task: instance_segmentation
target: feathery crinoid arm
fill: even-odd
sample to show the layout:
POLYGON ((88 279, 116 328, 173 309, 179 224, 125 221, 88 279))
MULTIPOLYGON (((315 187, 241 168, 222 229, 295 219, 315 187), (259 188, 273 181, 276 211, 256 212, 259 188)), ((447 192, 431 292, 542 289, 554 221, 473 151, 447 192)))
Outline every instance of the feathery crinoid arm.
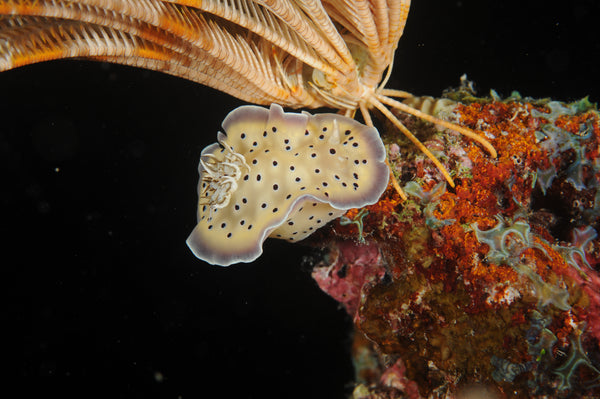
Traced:
POLYGON ((222 82, 215 78, 223 74, 210 64, 193 67, 194 61, 182 54, 125 32, 98 25, 82 23, 78 21, 71 21, 31 17, 3 21, 12 25, 10 29, 3 29, 0 38, 0 52, 3 56, 0 60, 0 69, 7 69, 36 62, 62 58, 79 57, 83 56, 93 59, 104 60, 157 70, 203 82, 209 83, 214 87, 241 97, 245 94, 265 95, 250 85, 243 87, 244 80, 240 78, 226 87, 222 87, 222 82))
POLYGON ((203 14, 187 8, 158 1, 83 0, 78 2, 46 1, 0 0, 0 13, 2 20, 0 27, 0 69, 4 70, 46 60, 77 57, 111 61, 158 70, 208 85, 243 99, 259 103, 268 103, 279 100, 289 91, 276 73, 276 67, 270 57, 265 57, 271 50, 263 44, 246 41, 238 32, 230 32, 203 14))
POLYGON ((210 86, 250 102, 264 104, 275 102, 294 107, 315 107, 329 104, 304 81, 312 78, 313 71, 318 71, 332 81, 357 81, 355 59, 348 48, 345 38, 338 31, 339 23, 334 23, 319 0, 127 0, 0 0, 0 71, 32 63, 61 58, 83 58, 115 62, 162 71, 210 86))
POLYGON ((410 5, 410 0, 324 0, 324 6, 331 18, 341 27, 342 35, 351 48, 360 72, 361 81, 365 86, 376 87, 381 81, 383 73, 391 63, 399 40, 403 32, 410 5))

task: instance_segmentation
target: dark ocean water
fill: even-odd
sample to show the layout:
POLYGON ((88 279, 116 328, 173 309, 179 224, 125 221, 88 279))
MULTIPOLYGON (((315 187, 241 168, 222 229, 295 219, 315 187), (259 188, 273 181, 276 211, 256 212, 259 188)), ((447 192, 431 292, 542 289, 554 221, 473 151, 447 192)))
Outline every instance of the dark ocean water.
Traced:
MULTIPOLYGON (((223 117, 243 102, 196 84, 158 73, 117 66, 76 61, 63 61, 31 66, 0 74, 0 152, 2 259, 2 327, 9 337, 3 340, 2 359, 10 371, 4 375, 19 388, 17 398, 32 398, 35 388, 61 397, 162 398, 199 398, 216 389, 221 397, 342 398, 353 378, 349 352, 351 319, 320 291, 300 262, 308 249, 268 239, 263 256, 254 263, 221 268, 196 260, 184 243, 195 222, 197 163, 201 148, 215 141, 223 117)), ((516 89, 526 96, 573 100, 589 95, 592 102, 600 101, 598 66, 600 46, 596 31, 600 10, 597 1, 548 2, 544 1, 415 1, 397 54, 394 74, 388 86, 424 95, 440 95, 445 88, 458 85, 460 74, 467 73, 484 95, 493 87, 504 97, 516 89)))

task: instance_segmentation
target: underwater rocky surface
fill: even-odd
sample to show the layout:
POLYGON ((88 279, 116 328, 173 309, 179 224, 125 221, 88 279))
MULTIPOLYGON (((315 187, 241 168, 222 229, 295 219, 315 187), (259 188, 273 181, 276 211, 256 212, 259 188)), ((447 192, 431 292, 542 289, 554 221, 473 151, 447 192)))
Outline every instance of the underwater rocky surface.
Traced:
POLYGON ((422 99, 418 106, 439 117, 482 131, 498 151, 497 159, 490 158, 477 144, 456 134, 402 114, 403 122, 431 149, 453 175, 457 187, 449 188, 431 162, 389 126, 384 137, 392 168, 410 198, 404 203, 390 187, 377 204, 352 211, 306 240, 323 251, 313 258, 313 277, 322 289, 340 303, 354 320, 353 362, 357 373, 353 399, 381 398, 524 397, 598 397, 600 393, 600 250, 597 234, 600 209, 600 117, 595 106, 586 99, 571 103, 523 98, 516 92, 502 100, 493 91, 488 99, 475 97, 466 79, 459 90, 447 92, 442 100, 422 99))

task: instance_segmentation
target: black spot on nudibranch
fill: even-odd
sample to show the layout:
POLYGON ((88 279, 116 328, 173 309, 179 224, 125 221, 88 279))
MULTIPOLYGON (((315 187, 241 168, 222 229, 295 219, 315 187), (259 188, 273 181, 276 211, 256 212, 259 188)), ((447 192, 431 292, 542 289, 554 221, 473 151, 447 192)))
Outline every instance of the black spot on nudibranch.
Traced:
POLYGON ((273 163, 272 161, 273 166, 277 166, 278 164, 278 162, 274 160, 273 163))
POLYGON ((221 228, 225 228, 226 227, 226 223, 224 221, 221 225, 221 228))
POLYGON ((227 235, 227 238, 231 238, 232 234, 230 231, 227 235))
POLYGON ((274 125, 272 128, 272 132, 274 133, 277 132, 277 129, 274 125))
POLYGON ((346 130, 344 134, 346 135, 350 135, 351 134, 351 130, 346 130))
POLYGON ((261 209, 262 207, 263 209, 267 207, 267 204, 266 203, 262 203, 261 205, 261 209))
POLYGON ((277 186, 279 185, 275 184, 273 186, 273 190, 276 191, 277 191, 279 187, 277 186))
POLYGON ((260 174, 258 174, 256 178, 257 181, 261 181, 261 177, 262 178, 260 174))
POLYGON ((258 162, 257 158, 256 160, 255 158, 252 162, 253 165, 256 165, 258 162))
POLYGON ((330 148, 329 153, 330 151, 331 156, 332 155, 336 154, 336 150, 334 148, 330 148))
POLYGON ((319 172, 320 174, 320 168, 319 170, 318 168, 313 171, 318 174, 319 172))
POLYGON ((324 139, 324 135, 322 133, 320 136, 319 134, 319 139, 322 140, 324 139))
POLYGON ((244 133, 243 133, 240 135, 241 139, 245 139, 246 138, 246 134, 244 133))

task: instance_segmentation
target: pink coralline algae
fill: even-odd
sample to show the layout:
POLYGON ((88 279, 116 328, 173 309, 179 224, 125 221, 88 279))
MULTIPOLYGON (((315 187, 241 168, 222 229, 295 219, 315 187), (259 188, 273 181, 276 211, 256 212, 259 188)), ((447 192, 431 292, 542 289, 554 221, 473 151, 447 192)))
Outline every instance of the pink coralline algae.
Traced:
POLYGON ((344 306, 355 322, 353 357, 357 377, 353 398, 387 399, 408 397, 453 398, 474 390, 495 398, 600 397, 600 245, 597 232, 600 227, 600 117, 595 106, 585 99, 569 104, 545 100, 522 99, 517 92, 505 100, 474 97, 467 87, 446 94, 454 103, 444 99, 445 116, 455 122, 482 131, 500 154, 493 160, 476 145, 449 131, 443 131, 410 117, 400 116, 452 173, 457 187, 448 188, 436 168, 389 126, 384 135, 391 167, 410 198, 403 203, 393 189, 388 189, 376 204, 349 212, 311 240, 326 253, 312 274, 321 288, 344 306))
POLYGON ((385 272, 378 246, 374 244, 357 245, 350 241, 335 242, 332 252, 328 256, 327 263, 322 262, 315 267, 312 273, 320 288, 339 302, 344 305, 349 314, 355 314, 363 287, 367 287, 369 284, 378 282, 384 276, 385 272))

